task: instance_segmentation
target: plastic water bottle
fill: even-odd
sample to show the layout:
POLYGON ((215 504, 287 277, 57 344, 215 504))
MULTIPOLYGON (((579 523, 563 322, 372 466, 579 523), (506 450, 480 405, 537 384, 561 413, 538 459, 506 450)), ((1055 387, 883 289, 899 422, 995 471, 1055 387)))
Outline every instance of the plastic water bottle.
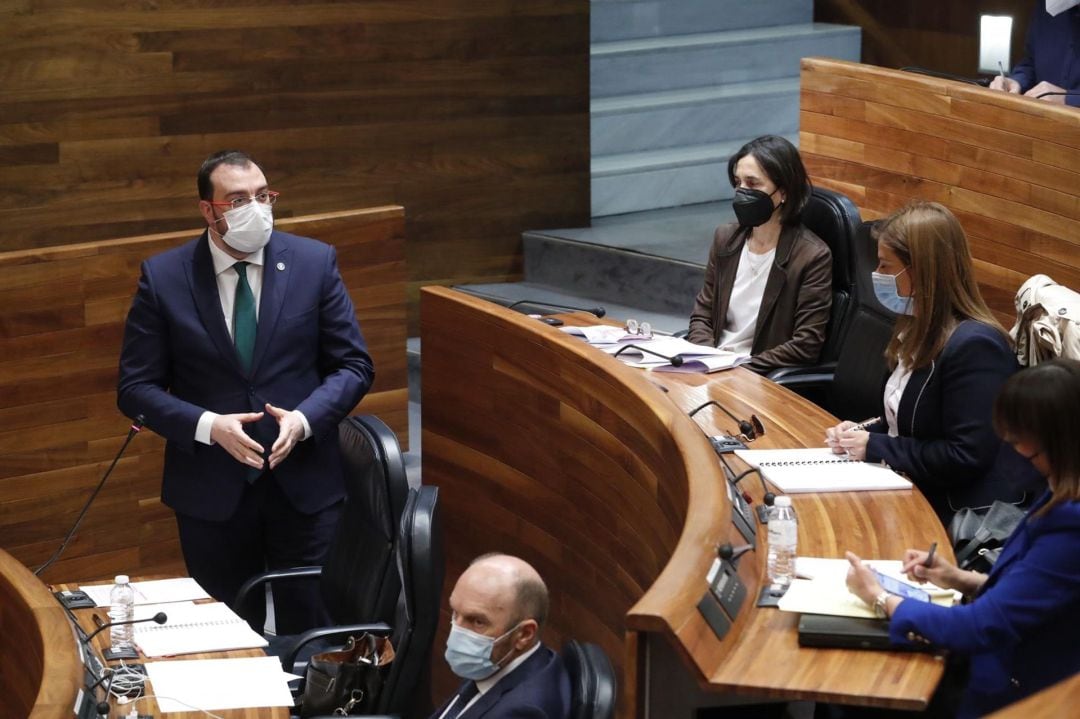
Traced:
MULTIPOLYGON (((117 575, 110 593, 110 602, 109 619, 111 623, 130 621, 134 618, 134 592, 131 586, 127 575, 117 575)), ((110 626, 110 641, 112 650, 133 649, 133 626, 129 624, 110 626)))
POLYGON ((768 554, 767 565, 770 582, 774 588, 786 588, 794 578, 797 552, 797 521, 792 508, 790 496, 778 496, 771 510, 768 525, 768 554))

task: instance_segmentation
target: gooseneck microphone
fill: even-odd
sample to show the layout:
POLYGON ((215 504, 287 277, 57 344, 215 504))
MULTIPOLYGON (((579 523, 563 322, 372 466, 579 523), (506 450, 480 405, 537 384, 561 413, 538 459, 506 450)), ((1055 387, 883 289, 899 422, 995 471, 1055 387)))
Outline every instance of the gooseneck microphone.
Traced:
POLYGON ((684 359, 679 355, 669 356, 635 344, 626 344, 613 354, 613 357, 617 357, 624 352, 630 349, 635 349, 643 353, 647 353, 668 361, 673 367, 679 367, 684 363, 684 359))
POLYGON ((509 309, 514 309, 522 305, 548 308, 552 309, 565 310, 590 313, 599 318, 603 318, 606 314, 606 309, 601 306, 590 308, 585 308, 546 302, 537 300, 523 299, 514 302, 506 307, 509 309))
POLYGON ((696 413, 709 406, 716 406, 721 410, 730 418, 737 423, 740 432, 746 439, 751 441, 765 433, 764 426, 756 415, 751 415, 751 420, 739 419, 723 405, 715 400, 709 400, 688 412, 689 417, 693 417, 696 413))
POLYGON ((139 623, 153 622, 159 624, 165 624, 168 620, 166 612, 159 612, 151 617, 114 622, 104 623, 96 629, 84 639, 82 640, 83 644, 87 645, 100 633, 114 626, 120 626, 139 623))
POLYGON ((72 538, 91 505, 103 486, 134 436, 140 432, 145 422, 145 415, 139 414, 134 419, 127 436, 121 447, 82 509, 76 520, 58 548, 50 558, 33 572, 34 576, 38 576, 58 559, 72 538))
POLYGON ((745 544, 735 547, 728 541, 718 546, 717 553, 720 559, 729 562, 734 562, 744 554, 754 549, 754 545, 750 544, 745 544))
POLYGON ((768 487, 762 474, 758 468, 749 468, 732 479, 732 484, 736 485, 746 476, 750 474, 757 474, 763 490, 763 503, 756 507, 758 519, 761 524, 767 524, 769 508, 773 506, 775 501, 776 496, 773 492, 769 491, 768 487))
POLYGON ((1034 99, 1040 99, 1052 96, 1075 97, 1080 97, 1080 92, 1072 91, 1047 91, 1034 96, 1034 99))

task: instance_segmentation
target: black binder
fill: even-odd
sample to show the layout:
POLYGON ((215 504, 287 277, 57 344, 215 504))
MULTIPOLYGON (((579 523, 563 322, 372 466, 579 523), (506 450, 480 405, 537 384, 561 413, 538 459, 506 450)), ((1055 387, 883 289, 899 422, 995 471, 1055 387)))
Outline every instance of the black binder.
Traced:
POLYGON ((798 634, 799 646, 899 651, 933 651, 932 647, 925 645, 893 645, 889 637, 889 625, 888 620, 811 614, 802 614, 799 621, 798 634))

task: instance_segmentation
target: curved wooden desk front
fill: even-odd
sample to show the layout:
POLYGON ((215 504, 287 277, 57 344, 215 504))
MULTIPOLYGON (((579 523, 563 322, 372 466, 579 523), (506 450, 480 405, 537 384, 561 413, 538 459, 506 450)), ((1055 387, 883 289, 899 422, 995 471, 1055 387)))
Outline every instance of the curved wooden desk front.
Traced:
POLYGON ((55 719, 71 717, 76 695, 82 684, 82 666, 75 643, 75 636, 64 611, 42 582, 8 553, 0 549, 0 694, 4 699, 4 716, 55 719))
MULTIPOLYGON (((733 524, 722 470, 701 429, 714 433, 734 424, 712 407, 689 419, 687 410, 715 398, 740 418, 755 413, 766 423, 767 434, 756 447, 818 446, 832 416, 780 387, 743 369, 707 376, 645 375, 536 320, 446 288, 423 288, 421 306, 423 361, 423 482, 440 486, 446 531, 447 593, 470 559, 483 552, 498 550, 520 555, 535 565, 547 581, 553 599, 545 640, 557 647, 569 637, 601 644, 621 672, 621 717, 643 714, 647 645, 655 637, 666 637, 703 688, 728 694, 777 699, 813 699, 914 709, 924 707, 941 677, 941 663, 932 656, 798 648, 794 615, 753 607, 765 567, 764 532, 758 532, 758 552, 743 557, 738 572, 750 593, 725 640, 718 640, 695 607, 706 590, 705 577, 720 542, 743 543, 733 524)), ((847 548, 869 557, 897 557, 908 546, 949 545, 942 527, 918 491, 800 495, 794 501, 800 520, 800 554, 838 557, 847 548)), ((454 685, 439 657, 435 660, 437 698, 447 695, 454 685)), ((761 485, 752 481, 743 487, 760 500, 761 485)))

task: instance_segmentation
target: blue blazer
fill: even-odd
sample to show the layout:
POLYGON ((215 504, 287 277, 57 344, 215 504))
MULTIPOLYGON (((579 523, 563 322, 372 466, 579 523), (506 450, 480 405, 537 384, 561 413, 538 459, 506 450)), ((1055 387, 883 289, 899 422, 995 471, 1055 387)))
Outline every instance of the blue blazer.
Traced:
MULTIPOLYGON (((937 645, 971 657, 971 670, 960 716, 980 716, 1028 696, 1080 671, 1080 624, 1076 617, 1080 596, 1080 501, 1062 502, 1040 518, 1028 514, 1008 540, 977 597, 970 604, 949 608, 907 599, 899 604, 889 625, 892 642, 908 643, 907 632, 914 632, 937 645)), ((1032 506, 1032 512, 1047 503, 1052 495, 1048 491, 1032 506)))
POLYGON ((938 357, 928 366, 913 372, 901 398, 897 414, 899 437, 889 437, 884 421, 872 427, 865 456, 868 462, 884 462, 896 471, 904 473, 919 487, 944 523, 960 508, 989 506, 996 499, 1013 503, 1029 503, 1045 489, 1045 481, 1024 458, 996 436, 992 424, 992 406, 1002 384, 1020 368, 1007 341, 997 330, 979 321, 965 320, 955 330, 938 357))
MULTIPOLYGON (((1036 2, 1028 28, 1025 57, 1012 70, 1011 76, 1020 84, 1022 93, 1028 91, 1040 81, 1047 81, 1070 92, 1080 93, 1080 34, 1080 7, 1074 7, 1054 17, 1047 12, 1043 2, 1036 2)), ((1080 106, 1080 95, 1063 97, 1066 104, 1076 107, 1080 106)))
MULTIPOLYGON (((502 678, 466 711, 459 715, 459 719, 568 719, 570 708, 570 684, 568 674, 560 656, 542 644, 539 649, 519 666, 502 678)), ((431 719, 437 719, 446 709, 453 696, 433 714, 431 719)))
MULTIPOLYGON (((272 474, 296 510, 309 514, 329 506, 344 497, 342 471, 337 443, 337 426, 372 385, 373 365, 356 321, 354 308, 338 271, 334 248, 321 242, 274 231, 266 248, 256 341, 250 375, 244 371, 225 324, 206 232, 198 239, 145 261, 126 324, 119 368, 118 406, 129 418, 143 413, 147 426, 166 439, 162 501, 179 513, 216 522, 232 516, 246 484, 247 469, 219 447, 195 442, 196 423, 205 409, 222 414, 263 410, 265 403, 305 413, 313 436, 298 444, 272 474)), ((249 431, 268 451, 278 432, 276 420, 267 415, 249 431)))

